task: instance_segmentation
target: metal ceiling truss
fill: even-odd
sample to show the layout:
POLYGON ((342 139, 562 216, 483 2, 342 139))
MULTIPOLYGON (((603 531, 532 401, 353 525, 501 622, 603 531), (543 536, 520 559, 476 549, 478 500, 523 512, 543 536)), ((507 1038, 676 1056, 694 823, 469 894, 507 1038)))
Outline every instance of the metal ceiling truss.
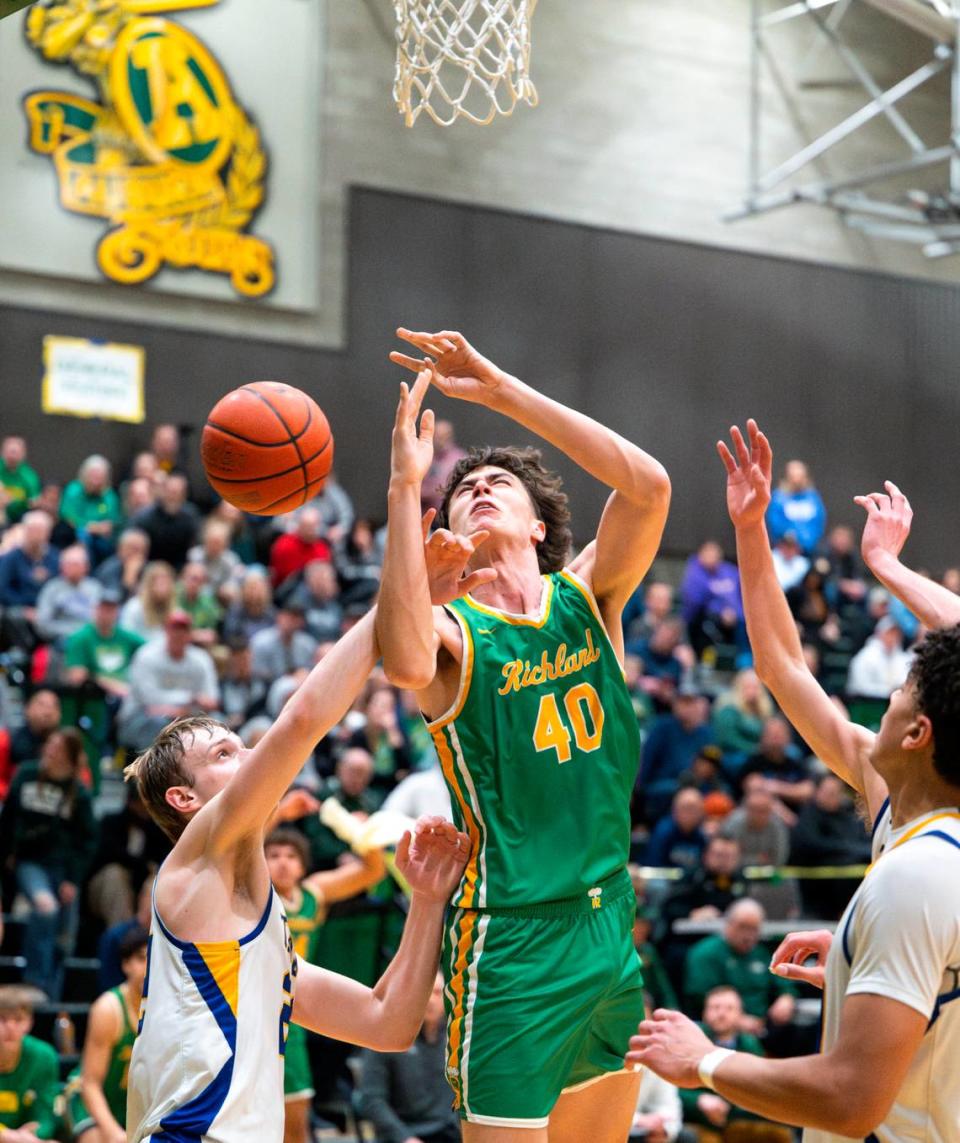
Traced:
MULTIPOLYGON (((751 83, 748 193, 743 204, 724 216, 730 221, 758 215, 797 203, 817 204, 836 210, 849 226, 871 235, 912 243, 932 258, 960 253, 960 0, 796 0, 771 10, 768 0, 751 0, 751 83), (785 24, 801 22, 816 29, 816 47, 832 51, 867 98, 861 107, 770 170, 763 169, 761 129, 764 100, 761 69, 765 67, 789 105, 793 97, 789 92, 771 43, 785 24), (874 77, 852 37, 844 36, 844 19, 857 3, 875 9, 931 41, 929 58, 909 74, 885 89, 874 77), (881 117, 889 124, 904 155, 832 177, 815 177, 817 164, 832 148, 881 117), (900 105, 912 93, 941 73, 950 74, 949 140, 931 144, 910 124, 900 105), (890 185, 895 178, 902 187, 905 176, 943 166, 942 179, 936 191, 916 189, 904 191, 890 185)), ((803 81, 804 64, 800 65, 799 89, 822 85, 803 81)))

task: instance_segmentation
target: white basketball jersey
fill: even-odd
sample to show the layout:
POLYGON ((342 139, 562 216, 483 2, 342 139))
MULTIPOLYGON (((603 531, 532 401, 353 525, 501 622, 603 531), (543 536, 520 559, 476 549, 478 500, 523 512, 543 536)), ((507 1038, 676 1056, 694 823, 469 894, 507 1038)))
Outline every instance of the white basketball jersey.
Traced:
POLYGON ((279 898, 272 889, 260 923, 243 939, 193 944, 177 939, 165 928, 154 903, 140 1022, 129 1070, 127 1121, 130 1143, 271 1143, 282 1142, 284 1121, 283 1072, 287 1031, 292 1011, 296 966, 293 945, 279 898))
MULTIPOLYGON (((855 994, 874 994, 894 999, 919 1011, 930 1023, 887 1117, 864 1143, 956 1143, 960 1138, 960 900, 960 809, 948 808, 931 812, 893 830, 889 804, 885 804, 874 829, 872 866, 841 918, 827 961, 823 1019, 823 1050, 828 1051, 837 1040, 844 997, 855 994)), ((848 1137, 809 1128, 803 1134, 804 1143, 850 1143, 848 1137)))

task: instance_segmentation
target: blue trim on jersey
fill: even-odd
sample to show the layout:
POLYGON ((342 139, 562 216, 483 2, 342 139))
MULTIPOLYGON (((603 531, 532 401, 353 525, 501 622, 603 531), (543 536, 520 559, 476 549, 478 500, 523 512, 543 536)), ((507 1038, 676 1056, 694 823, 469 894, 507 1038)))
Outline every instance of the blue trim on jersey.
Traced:
POLYGON ((932 830, 928 832, 919 834, 912 840, 916 840, 920 838, 933 837, 946 841, 960 850, 960 840, 940 830, 932 830))
POLYGON ((936 1000, 934 1010, 927 1027, 928 1032, 939 1018, 943 1007, 955 1000, 960 999, 960 986, 946 993, 939 995, 936 1000))
POLYGON ((877 814, 872 827, 871 834, 871 839, 874 837, 878 829, 883 816, 890 804, 889 795, 883 802, 877 814))
POLYGON ((146 1003, 149 992, 151 961, 153 934, 149 934, 146 949, 146 968, 143 986, 142 988, 140 1010, 138 1014, 138 1023, 136 1031, 136 1036, 142 1032, 146 1011, 146 1003))
POLYGON ((849 915, 842 934, 842 951, 849 968, 852 964, 852 952, 849 945, 849 932, 856 910, 856 905, 854 905, 849 915))
MULTIPOLYGON (((269 918, 274 898, 274 891, 271 885, 270 894, 263 913, 255 928, 251 932, 239 939, 238 944, 242 946, 257 938, 263 930, 269 918)), ((195 948, 194 944, 175 937, 167 928, 163 922, 154 899, 153 906, 153 912, 159 927, 164 936, 169 942, 182 951, 186 951, 195 948)), ((209 943, 228 943, 222 941, 209 943)))
POLYGON ((192 945, 183 951, 183 960, 200 994, 224 1035, 231 1053, 235 1052, 236 1045, 237 1020, 221 989, 196 946, 192 945))
POLYGON ((865 1138, 864 1143, 881 1143, 877 1136, 873 1133, 865 1138))

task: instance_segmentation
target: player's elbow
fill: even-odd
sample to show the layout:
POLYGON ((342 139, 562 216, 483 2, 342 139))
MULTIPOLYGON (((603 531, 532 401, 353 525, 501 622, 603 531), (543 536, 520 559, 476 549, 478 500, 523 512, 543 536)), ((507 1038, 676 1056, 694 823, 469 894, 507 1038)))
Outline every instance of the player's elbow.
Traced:
POLYGON ((820 1125, 830 1131, 845 1137, 860 1139, 867 1139, 884 1120, 888 1114, 895 1095, 878 1088, 875 1077, 862 1076, 850 1077, 852 1082, 837 1083, 833 1085, 826 1101, 829 1122, 820 1125))
MULTIPOLYGON (((887 1109, 878 1110, 873 1108, 868 1100, 867 1106, 861 1105, 839 1107, 828 1129, 842 1136, 854 1139, 868 1139, 884 1119, 887 1109)), ((849 1103, 848 1099, 845 1104, 849 1103)))
POLYGON ((419 662, 415 661, 400 663, 390 666, 384 661, 384 672, 388 681, 394 686, 403 690, 419 691, 428 687, 433 680, 436 672, 435 662, 419 662))
POLYGON ((633 499, 648 512, 658 512, 665 516, 669 508, 672 491, 671 481, 665 468, 658 462, 654 462, 651 468, 649 461, 644 467, 642 473, 638 473, 633 499))
POLYGON ((418 1021, 413 1027, 406 1025, 397 1025, 386 1023, 379 1029, 375 1037, 376 1043, 371 1045, 376 1051, 398 1053, 408 1051, 416 1041, 420 1026, 418 1021))

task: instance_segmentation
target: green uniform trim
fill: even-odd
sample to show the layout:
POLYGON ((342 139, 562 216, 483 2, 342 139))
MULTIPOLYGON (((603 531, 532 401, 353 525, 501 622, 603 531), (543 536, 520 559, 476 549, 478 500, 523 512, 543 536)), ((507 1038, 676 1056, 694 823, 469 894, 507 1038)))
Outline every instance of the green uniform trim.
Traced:
MULTIPOLYGON (((306 1031, 302 1026, 291 1023, 288 1029, 284 1059, 284 1100, 311 1098, 314 1093, 313 1081, 310 1067, 306 1031)), ((316 895, 301 885, 300 890, 301 898, 299 906, 294 910, 286 900, 284 906, 289 930, 294 943, 295 954, 301 959, 310 960, 309 954, 313 945, 315 933, 323 924, 325 917, 324 905, 316 895)), ((296 1007, 296 998, 294 994, 294 1012, 296 1007)))

